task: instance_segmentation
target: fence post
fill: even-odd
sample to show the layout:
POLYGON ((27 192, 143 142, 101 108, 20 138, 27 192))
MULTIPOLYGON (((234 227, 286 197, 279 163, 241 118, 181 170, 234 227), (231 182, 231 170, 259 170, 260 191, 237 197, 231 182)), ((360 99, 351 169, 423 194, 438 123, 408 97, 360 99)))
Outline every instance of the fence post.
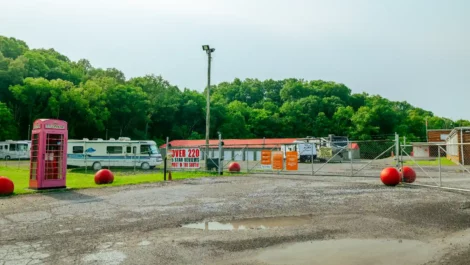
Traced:
POLYGON ((87 174, 87 152, 88 154, 86 146, 86 141, 84 141, 84 154, 85 158, 84 156, 85 166, 85 174, 87 174))
MULTIPOLYGON (((311 157, 312 177, 314 174, 314 150, 316 147, 315 148, 315 143, 312 142, 311 144, 312 144, 311 157)), ((287 157, 286 158, 287 160, 287 157)))
POLYGON ((396 163, 396 167, 399 168, 400 164, 400 145, 399 136, 396 132, 395 135, 395 151, 396 163))
POLYGON ((136 150, 137 148, 133 146, 132 147, 132 156, 134 167, 134 174, 136 174, 136 162, 137 164, 136 150))
POLYGON ((167 160, 165 155, 164 164, 164 181, 166 181, 167 169, 167 160))
POLYGON ((441 146, 438 146, 438 156, 439 172, 439 187, 442 187, 442 178, 441 157, 441 146))
POLYGON ((244 152, 245 156, 246 163, 247 169, 247 173, 249 173, 249 166, 248 151, 248 145, 246 145, 245 150, 245 154, 244 152))
POLYGON ((348 153, 350 160, 351 178, 354 174, 353 161, 353 151, 351 142, 350 142, 348 138, 348 149, 349 147, 348 153))
POLYGON ((461 161, 458 161, 464 166, 465 166, 464 149, 465 145, 464 147, 463 129, 460 129, 460 145, 461 157, 461 161))
POLYGON ((166 138, 165 155, 163 159, 164 159, 164 181, 166 181, 167 173, 167 165, 168 149, 169 141, 169 137, 166 137, 166 138))
POLYGON ((221 175, 221 173, 223 169, 220 167, 223 167, 223 164, 221 164, 222 148, 222 136, 220 132, 219 133, 219 141, 218 145, 219 150, 218 161, 218 175, 221 175))

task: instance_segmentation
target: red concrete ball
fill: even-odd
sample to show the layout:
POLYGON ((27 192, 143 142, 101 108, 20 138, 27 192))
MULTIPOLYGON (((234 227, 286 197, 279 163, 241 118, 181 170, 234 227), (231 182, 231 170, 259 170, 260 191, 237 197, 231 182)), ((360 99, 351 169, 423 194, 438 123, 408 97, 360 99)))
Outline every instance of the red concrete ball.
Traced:
POLYGON ((113 174, 110 170, 106 169, 101 169, 103 170, 99 170, 95 175, 94 179, 96 184, 108 184, 113 183, 114 179, 114 175, 113 174))
POLYGON ((388 186, 395 186, 399 184, 400 182, 400 172, 395 168, 389 167, 391 168, 386 168, 381 172, 380 177, 380 178, 383 183, 384 184, 388 186))
POLYGON ((413 183, 416 179, 416 172, 410 167, 404 166, 402 170, 403 176, 403 178, 404 182, 409 183, 413 183))
POLYGON ((0 177, 0 196, 7 195, 11 195, 14 191, 14 182, 9 179, 5 177, 1 176, 0 177))
POLYGON ((229 166, 228 168, 230 172, 240 172, 241 168, 239 163, 236 162, 232 162, 229 166))

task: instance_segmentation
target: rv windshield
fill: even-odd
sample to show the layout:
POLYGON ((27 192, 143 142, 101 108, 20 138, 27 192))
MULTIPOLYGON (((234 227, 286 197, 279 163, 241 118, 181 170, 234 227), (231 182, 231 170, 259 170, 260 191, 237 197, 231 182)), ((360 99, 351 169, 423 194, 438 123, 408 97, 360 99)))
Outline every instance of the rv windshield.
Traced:
POLYGON ((332 144, 339 147, 343 147, 347 146, 348 142, 348 138, 346 137, 342 137, 336 136, 331 140, 333 140, 332 144))
POLYGON ((159 151, 155 145, 151 145, 150 147, 152 154, 159 154, 159 151))
POLYGON ((159 152, 155 145, 141 145, 141 154, 159 154, 159 152))

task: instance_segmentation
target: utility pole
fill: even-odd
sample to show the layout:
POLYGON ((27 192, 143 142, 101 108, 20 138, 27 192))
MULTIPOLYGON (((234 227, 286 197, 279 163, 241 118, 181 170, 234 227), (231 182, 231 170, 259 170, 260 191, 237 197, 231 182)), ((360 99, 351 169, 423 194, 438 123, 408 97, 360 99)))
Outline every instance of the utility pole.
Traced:
POLYGON ((209 144, 210 132, 210 95, 211 73, 211 67, 212 53, 215 52, 215 48, 210 48, 210 46, 208 45, 203 45, 202 47, 205 52, 206 50, 206 52, 208 56, 208 64, 207 81, 207 85, 206 112, 206 133, 205 138, 206 142, 205 153, 206 169, 208 169, 209 144))

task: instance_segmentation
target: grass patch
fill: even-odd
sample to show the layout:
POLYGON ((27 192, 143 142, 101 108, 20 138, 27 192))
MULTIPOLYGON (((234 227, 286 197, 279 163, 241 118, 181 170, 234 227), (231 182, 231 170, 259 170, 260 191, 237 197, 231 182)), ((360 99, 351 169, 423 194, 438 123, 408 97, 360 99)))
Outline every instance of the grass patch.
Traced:
MULTIPOLYGON (((416 164, 414 161, 405 161, 403 164, 407 166, 413 166, 417 164, 421 166, 439 166, 439 159, 434 159, 436 160, 416 160, 416 164)), ((441 158, 441 165, 444 166, 456 166, 456 164, 452 161, 446 158, 441 158)))
MULTIPOLYGON (((121 169, 112 170, 115 175, 114 181, 112 184, 96 185, 94 181, 94 172, 90 169, 86 174, 84 169, 69 169, 67 175, 67 183, 66 181, 67 188, 73 189, 96 188, 118 186, 151 183, 163 181, 164 176, 162 172, 150 171, 152 172, 138 172, 134 175, 132 171, 121 169)), ((6 176, 14 182, 15 186, 14 195, 23 194, 27 194, 41 192, 41 191, 32 190, 28 189, 29 185, 29 169, 5 167, 0 166, 0 176, 6 176)), ((172 172, 172 179, 175 180, 205 177, 213 177, 217 176, 216 173, 198 172, 172 172)), ((236 175, 224 172, 224 176, 231 176, 236 175)))

